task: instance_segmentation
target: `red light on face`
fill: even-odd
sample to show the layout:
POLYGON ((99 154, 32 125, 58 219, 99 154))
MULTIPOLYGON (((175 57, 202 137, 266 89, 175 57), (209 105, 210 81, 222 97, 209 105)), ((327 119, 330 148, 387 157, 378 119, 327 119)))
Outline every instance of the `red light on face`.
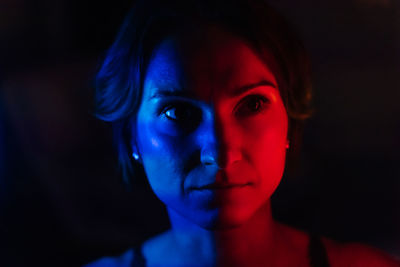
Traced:
POLYGON ((143 99, 137 116, 137 143, 148 179, 156 195, 170 208, 197 224, 205 226, 216 225, 236 225, 245 222, 262 206, 267 202, 279 183, 284 169, 288 120, 275 77, 270 69, 244 41, 218 28, 206 28, 208 30, 174 36, 163 41, 154 52, 145 77, 143 99), (196 42, 200 38, 205 41, 201 43, 196 42))

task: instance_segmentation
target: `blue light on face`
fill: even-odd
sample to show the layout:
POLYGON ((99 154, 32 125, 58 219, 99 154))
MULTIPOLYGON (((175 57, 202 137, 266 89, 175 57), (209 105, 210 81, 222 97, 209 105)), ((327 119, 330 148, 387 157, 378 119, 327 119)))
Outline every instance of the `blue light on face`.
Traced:
POLYGON ((159 145, 156 139, 151 139, 151 142, 154 147, 158 147, 159 145))
POLYGON ((281 179, 284 164, 287 129, 287 115, 272 73, 243 41, 226 33, 217 32, 217 35, 206 39, 210 42, 204 49, 184 38, 170 38, 163 41, 155 50, 148 66, 143 86, 143 95, 136 119, 136 131, 132 133, 132 143, 137 145, 148 180, 154 192, 170 211, 202 227, 211 228, 218 224, 234 224, 246 219, 267 201, 281 179), (222 40, 213 42, 217 37, 222 40))
MULTIPOLYGON (((191 217, 208 217, 217 211, 212 209, 213 194, 209 192, 208 196, 191 193, 190 187, 199 186, 206 182, 211 184, 215 179, 219 167, 215 164, 204 165, 201 160, 202 154, 216 154, 214 124, 211 105, 193 97, 190 92, 185 89, 185 78, 184 69, 175 50, 164 48, 159 51, 149 64, 144 86, 142 103, 137 115, 137 131, 135 136, 149 182, 155 193, 167 206, 193 213, 191 217)), ((217 158, 212 155, 207 158, 217 158)))

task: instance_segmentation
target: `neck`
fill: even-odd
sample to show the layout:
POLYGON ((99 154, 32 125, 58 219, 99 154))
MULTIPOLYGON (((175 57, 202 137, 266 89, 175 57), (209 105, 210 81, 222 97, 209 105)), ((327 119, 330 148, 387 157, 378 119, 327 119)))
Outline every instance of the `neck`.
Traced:
POLYGON ((272 260, 274 253, 277 226, 272 217, 270 204, 269 202, 262 206, 248 221, 237 227, 223 230, 208 230, 200 227, 187 220, 172 210, 168 210, 172 227, 171 231, 178 249, 184 251, 184 254, 199 260, 206 259, 204 262, 208 262, 211 266, 217 263, 218 266, 251 266, 250 261, 256 262, 260 259, 266 260, 268 257, 272 260))

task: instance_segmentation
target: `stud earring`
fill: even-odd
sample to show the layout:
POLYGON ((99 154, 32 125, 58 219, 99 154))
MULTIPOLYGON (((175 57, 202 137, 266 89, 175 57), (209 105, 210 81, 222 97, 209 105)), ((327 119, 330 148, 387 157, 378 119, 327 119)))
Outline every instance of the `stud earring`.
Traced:
POLYGON ((287 148, 285 149, 289 149, 290 145, 290 142, 288 140, 285 147, 287 148))
POLYGON ((133 146, 132 148, 133 152, 132 153, 132 157, 137 161, 139 161, 140 157, 138 152, 136 146, 133 146))
POLYGON ((139 155, 135 152, 132 153, 133 158, 137 161, 139 160, 139 155))

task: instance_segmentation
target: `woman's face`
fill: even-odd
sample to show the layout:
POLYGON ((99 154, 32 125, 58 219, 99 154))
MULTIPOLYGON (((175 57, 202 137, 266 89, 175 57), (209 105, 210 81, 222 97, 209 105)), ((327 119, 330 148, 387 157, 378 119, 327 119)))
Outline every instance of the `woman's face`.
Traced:
POLYGON ((154 192, 167 208, 196 224, 208 229, 238 226, 250 218, 262 205, 266 204, 281 180, 285 163, 288 122, 286 111, 279 93, 276 80, 269 66, 262 61, 243 40, 218 28, 209 28, 201 32, 176 35, 166 39, 154 50, 145 75, 142 100, 136 119, 136 131, 132 135, 132 144, 137 146, 148 180, 154 192))

